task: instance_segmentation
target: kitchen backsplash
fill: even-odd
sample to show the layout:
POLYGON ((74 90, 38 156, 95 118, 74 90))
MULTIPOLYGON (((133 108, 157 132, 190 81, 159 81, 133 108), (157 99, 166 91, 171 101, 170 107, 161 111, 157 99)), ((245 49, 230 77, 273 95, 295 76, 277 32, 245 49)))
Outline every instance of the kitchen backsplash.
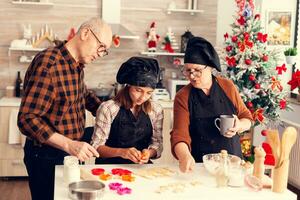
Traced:
MULTIPOLYGON (((146 50, 146 31, 149 31, 150 22, 155 21, 157 26, 156 31, 161 36, 160 47, 168 27, 171 27, 176 36, 180 45, 180 36, 184 33, 187 28, 195 35, 203 36, 215 44, 216 40, 217 0, 208 1, 204 0, 198 0, 198 8, 205 11, 194 15, 187 13, 175 13, 167 14, 166 9, 171 1, 163 0, 155 0, 151 1, 147 0, 122 0, 121 7, 121 23, 132 32, 141 38, 137 40, 125 39, 121 39, 121 46, 117 49, 111 49, 109 55, 106 57, 86 66, 85 73, 85 79, 88 87, 96 87, 101 82, 105 84, 111 84, 115 82, 115 76, 120 64, 130 57, 140 55, 140 52, 146 50), (158 9, 150 11, 136 10, 130 10, 133 8, 153 8, 158 9)), ((14 85, 15 80, 17 75, 17 71, 21 71, 22 80, 29 63, 19 63, 19 57, 24 54, 30 56, 35 54, 31 52, 12 51, 10 56, 8 56, 8 49, 12 40, 22 38, 23 34, 22 24, 31 24, 33 35, 37 32, 46 24, 53 29, 53 32, 57 34, 59 39, 66 39, 70 29, 73 27, 77 28, 82 22, 91 17, 96 16, 101 16, 101 0, 92 0, 88 1, 78 0, 68 0, 64 1, 56 0, 50 0, 55 4, 51 7, 25 6, 15 5, 8 1, 0 1, 0 7, 7 12, 0 12, 0 23, 1 27, 0 38, 0 89, 4 89, 9 85, 14 85)), ((158 59, 161 67, 165 67, 165 79, 170 78, 173 71, 179 75, 179 70, 172 65, 173 60, 171 56, 159 56, 158 59)), ((187 8, 187 1, 181 0, 173 0, 176 4, 177 8, 187 8)))

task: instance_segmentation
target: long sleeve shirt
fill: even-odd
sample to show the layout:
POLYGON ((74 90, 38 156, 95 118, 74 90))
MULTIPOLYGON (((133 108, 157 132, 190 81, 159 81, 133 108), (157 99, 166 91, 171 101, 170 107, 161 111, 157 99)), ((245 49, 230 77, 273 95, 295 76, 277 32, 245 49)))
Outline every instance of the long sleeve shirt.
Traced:
MULTIPOLYGON (((94 129, 94 133, 92 139, 92 145, 97 149, 101 145, 105 145, 106 142, 110 134, 111 125, 113 121, 117 115, 121 107, 113 100, 109 100, 109 101, 102 103, 97 111, 96 120, 94 129)), ((153 129, 153 134, 151 138, 151 142, 148 148, 152 148, 152 149, 156 150, 157 154, 156 158, 159 158, 163 149, 162 122, 163 124, 163 111, 161 106, 157 103, 151 101, 152 107, 151 113, 148 113, 153 129)))
MULTIPOLYGON (((174 105, 173 112, 174 110, 174 115, 173 128, 171 132, 171 146, 173 155, 176 157, 174 149, 177 143, 182 142, 186 143, 191 151, 191 139, 189 130, 190 122, 190 114, 188 104, 189 95, 192 87, 191 83, 181 89, 175 96, 174 105)), ((253 119, 250 111, 248 110, 239 94, 237 89, 231 80, 225 79, 220 77, 216 77, 217 81, 227 96, 232 102, 237 111, 237 116, 240 120, 242 118, 246 118, 253 122, 253 119)))
POLYGON ((22 99, 18 117, 18 125, 21 133, 43 144, 54 132, 61 134, 72 139, 79 140, 82 136, 84 132, 85 122, 85 109, 91 111, 94 115, 101 102, 91 91, 88 91, 84 82, 84 65, 77 63, 63 44, 58 46, 49 48, 37 54, 27 70, 24 80, 24 95, 22 99))

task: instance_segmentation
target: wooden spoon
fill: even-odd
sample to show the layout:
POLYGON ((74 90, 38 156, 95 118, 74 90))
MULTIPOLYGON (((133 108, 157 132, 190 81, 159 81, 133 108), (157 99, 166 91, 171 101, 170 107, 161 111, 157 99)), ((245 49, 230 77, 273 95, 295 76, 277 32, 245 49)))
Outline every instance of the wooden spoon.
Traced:
POLYGON ((274 156, 275 160, 275 165, 276 167, 279 163, 280 149, 280 140, 278 130, 267 130, 267 143, 270 144, 271 148, 272 148, 272 152, 274 156))
POLYGON ((293 127, 287 127, 284 131, 282 137, 281 148, 281 152, 279 162, 279 166, 281 166, 284 160, 285 160, 289 159, 289 155, 292 148, 296 141, 297 137, 297 130, 293 127))

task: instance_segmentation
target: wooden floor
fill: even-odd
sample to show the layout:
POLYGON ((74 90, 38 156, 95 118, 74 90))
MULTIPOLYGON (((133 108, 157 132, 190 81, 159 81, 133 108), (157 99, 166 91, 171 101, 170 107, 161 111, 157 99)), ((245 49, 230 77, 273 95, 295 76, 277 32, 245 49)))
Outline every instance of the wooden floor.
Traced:
POLYGON ((30 200, 31 198, 28 182, 28 179, 26 178, 0 178, 0 199, 2 200, 2 198, 6 200, 30 200))
MULTIPOLYGON (((2 197, 5 197, 5 200, 30 200, 31 198, 28 183, 27 178, 8 178, 10 179, 4 178, 0 178, 0 200, 2 200, 2 197)), ((298 195, 296 200, 300 200, 300 190, 290 185, 287 187, 292 191, 298 195)))

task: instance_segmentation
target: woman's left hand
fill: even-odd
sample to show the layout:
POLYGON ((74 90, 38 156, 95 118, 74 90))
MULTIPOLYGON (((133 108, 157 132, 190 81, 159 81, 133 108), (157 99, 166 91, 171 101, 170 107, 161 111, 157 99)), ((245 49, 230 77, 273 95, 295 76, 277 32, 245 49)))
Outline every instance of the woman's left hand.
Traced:
POLYGON ((239 132, 242 130, 241 122, 237 116, 235 115, 233 115, 234 119, 235 119, 234 122, 234 126, 227 131, 224 136, 230 138, 234 136, 239 132))

